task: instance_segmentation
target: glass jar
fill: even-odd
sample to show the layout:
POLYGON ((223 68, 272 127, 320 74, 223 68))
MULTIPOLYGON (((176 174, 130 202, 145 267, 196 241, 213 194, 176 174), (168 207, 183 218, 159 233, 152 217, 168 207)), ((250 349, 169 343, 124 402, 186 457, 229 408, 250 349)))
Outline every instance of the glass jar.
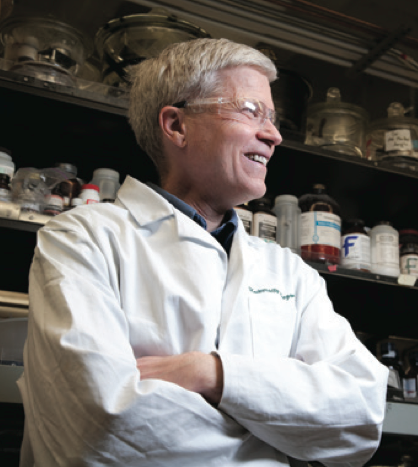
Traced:
POLYGON ((307 114, 306 133, 305 144, 310 145, 319 146, 333 151, 352 156, 364 157, 366 138, 366 130, 369 118, 368 114, 363 108, 352 104, 341 102, 341 98, 340 89, 333 87, 328 89, 326 102, 312 105, 308 107, 307 114))
POLYGON ((246 232, 250 235, 252 234, 253 214, 250 208, 249 208, 247 204, 244 204, 237 206, 234 208, 237 213, 238 216, 242 222, 246 232))
POLYGON ((399 243, 400 265, 401 273, 411 275, 418 276, 418 231, 411 229, 405 229, 400 231, 399 232, 399 243))
POLYGON ((377 161, 382 167, 393 167, 414 170, 418 170, 418 119, 405 117, 406 110, 402 104, 397 102, 392 102, 387 109, 388 114, 387 118, 377 120, 371 123, 367 131, 366 144, 366 158, 370 160, 377 161))
POLYGON ((249 206, 253 213, 252 235, 260 237, 269 242, 276 243, 276 239, 277 219, 274 213, 271 209, 271 200, 265 197, 264 197, 249 202, 249 206))
POLYGON ((54 166, 62 170, 63 176, 68 178, 63 180, 55 186, 52 190, 52 194, 54 194, 61 197, 63 201, 63 211, 67 210, 71 208, 71 200, 79 196, 81 189, 82 185, 80 181, 77 177, 77 168, 75 165, 67 163, 58 163, 54 166))
POLYGON ((0 201, 7 202, 11 202, 12 197, 11 193, 10 184, 10 176, 4 173, 0 173, 0 201))
POLYGON ((341 232, 341 227, 340 208, 336 201, 327 194, 325 186, 321 184, 315 184, 311 193, 303 195, 299 198, 299 206, 301 210, 300 223, 300 234, 301 256, 305 260, 324 263, 339 264, 340 260, 341 232))

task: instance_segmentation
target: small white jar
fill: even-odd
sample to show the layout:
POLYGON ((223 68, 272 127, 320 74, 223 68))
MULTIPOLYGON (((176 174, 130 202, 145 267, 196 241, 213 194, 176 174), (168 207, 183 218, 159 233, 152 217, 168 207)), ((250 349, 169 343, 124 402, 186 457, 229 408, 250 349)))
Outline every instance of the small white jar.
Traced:
POLYGON ((97 185, 93 184, 85 184, 84 186, 83 184, 81 191, 79 195, 79 198, 83 200, 83 204, 90 204, 99 203, 100 201, 99 188, 97 185))
POLYGON ((382 221, 371 229, 370 233, 371 243, 371 273, 380 274, 394 277, 398 277, 400 274, 399 257, 399 232, 391 226, 390 222, 382 221))

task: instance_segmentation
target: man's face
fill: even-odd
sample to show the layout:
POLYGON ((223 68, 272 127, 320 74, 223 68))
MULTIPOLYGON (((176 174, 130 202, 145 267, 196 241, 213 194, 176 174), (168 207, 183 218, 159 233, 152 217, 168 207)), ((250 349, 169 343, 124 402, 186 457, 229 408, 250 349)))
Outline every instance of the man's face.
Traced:
MULTIPOLYGON (((218 198, 219 205, 227 209, 231 207, 263 196, 265 192, 266 163, 272 156, 275 146, 281 143, 282 137, 269 119, 262 126, 234 118, 233 114, 226 112, 214 113, 209 111, 195 114, 186 112, 187 143, 189 147, 186 171, 198 186, 200 194, 218 198)), ((274 109, 269 82, 267 78, 254 68, 246 66, 223 69, 219 74, 222 83, 220 95, 213 96, 228 99, 246 98, 260 101, 270 109, 274 109)))

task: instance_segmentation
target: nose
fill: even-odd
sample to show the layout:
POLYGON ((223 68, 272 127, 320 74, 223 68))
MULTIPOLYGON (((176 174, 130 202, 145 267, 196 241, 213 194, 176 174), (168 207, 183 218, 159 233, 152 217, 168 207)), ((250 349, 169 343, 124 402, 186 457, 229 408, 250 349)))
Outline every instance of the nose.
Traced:
POLYGON ((277 127, 273 124, 271 120, 267 120, 262 128, 259 128, 258 137, 261 141, 262 140, 271 147, 272 146, 276 146, 280 145, 283 139, 277 127))

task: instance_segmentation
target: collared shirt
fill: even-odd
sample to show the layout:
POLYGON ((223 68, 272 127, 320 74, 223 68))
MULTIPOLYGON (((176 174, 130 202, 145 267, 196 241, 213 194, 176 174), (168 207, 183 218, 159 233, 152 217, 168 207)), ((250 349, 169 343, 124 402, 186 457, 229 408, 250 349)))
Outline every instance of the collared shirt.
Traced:
MULTIPOLYGON (((222 246, 228 255, 229 255, 233 237, 238 227, 238 217, 236 211, 232 209, 227 211, 220 226, 210 233, 222 246)), ((189 217, 206 230, 207 230, 207 225, 206 221, 195 209, 174 195, 173 195, 160 187, 152 183, 146 184, 167 200, 176 208, 189 217)))

